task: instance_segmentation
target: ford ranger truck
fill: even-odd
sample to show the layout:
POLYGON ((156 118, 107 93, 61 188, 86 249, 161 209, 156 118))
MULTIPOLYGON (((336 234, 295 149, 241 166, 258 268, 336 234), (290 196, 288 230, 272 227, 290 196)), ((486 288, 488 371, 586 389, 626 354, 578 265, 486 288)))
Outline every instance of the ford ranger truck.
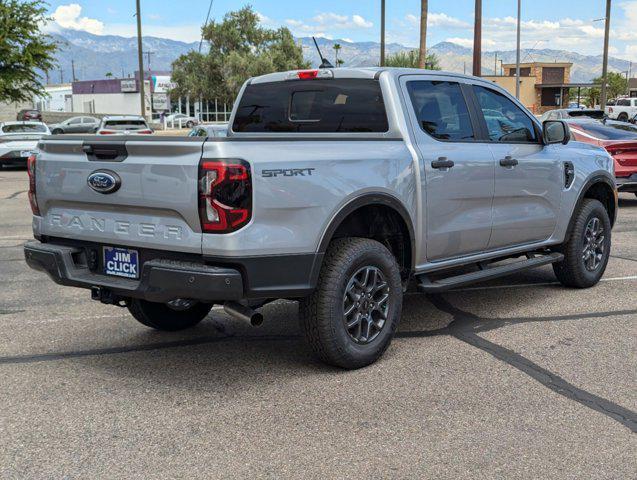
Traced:
POLYGON ((301 328, 317 357, 332 365, 352 369, 372 364, 387 349, 400 321, 404 290, 410 285, 429 295, 551 264, 559 281, 568 287, 585 288, 595 286, 607 269, 617 205, 612 157, 600 147, 570 141, 569 127, 561 120, 541 123, 514 98, 492 82, 457 74, 416 70, 339 68, 269 74, 246 82, 237 99, 226 138, 117 137, 57 136, 43 139, 28 166, 35 241, 25 245, 26 262, 62 285, 89 289, 95 300, 128 308, 133 317, 148 327, 169 332, 193 327, 208 315, 213 305, 223 305, 228 313, 256 324, 262 321, 258 308, 276 299, 299 300, 301 328))

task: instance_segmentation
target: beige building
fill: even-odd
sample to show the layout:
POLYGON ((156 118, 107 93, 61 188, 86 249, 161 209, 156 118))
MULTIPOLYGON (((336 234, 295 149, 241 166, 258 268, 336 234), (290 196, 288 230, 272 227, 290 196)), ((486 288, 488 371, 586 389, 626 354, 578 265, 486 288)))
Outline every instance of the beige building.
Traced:
POLYGON ((629 81, 629 96, 633 98, 637 98, 637 78, 630 78, 629 81))
MULTIPOLYGON (((520 101, 535 114, 539 115, 557 108, 566 108, 570 101, 569 90, 575 88, 579 89, 594 86, 590 84, 570 84, 570 76, 572 63, 533 62, 520 64, 520 101)), ((501 86, 515 96, 516 90, 516 64, 503 64, 504 76, 485 76, 484 78, 501 86)))

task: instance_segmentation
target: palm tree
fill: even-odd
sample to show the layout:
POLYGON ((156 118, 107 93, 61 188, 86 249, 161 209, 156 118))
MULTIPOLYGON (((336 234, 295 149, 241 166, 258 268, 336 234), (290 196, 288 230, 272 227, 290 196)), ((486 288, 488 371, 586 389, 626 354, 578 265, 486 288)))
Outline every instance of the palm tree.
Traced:
POLYGON ((419 58, 419 62, 418 66, 422 69, 426 68, 427 64, 427 51, 426 47, 427 29, 428 5, 428 0, 421 0, 421 10, 420 41, 419 58))
POLYGON ((339 64, 339 60, 338 55, 339 57, 339 52, 342 48, 343 47, 339 44, 338 43, 334 44, 333 48, 335 51, 335 64, 338 68, 339 64))

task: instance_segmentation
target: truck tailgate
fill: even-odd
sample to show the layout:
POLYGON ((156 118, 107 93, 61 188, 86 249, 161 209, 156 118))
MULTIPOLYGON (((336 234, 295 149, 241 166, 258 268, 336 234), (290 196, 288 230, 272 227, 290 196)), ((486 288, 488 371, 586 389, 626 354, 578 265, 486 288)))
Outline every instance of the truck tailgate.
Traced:
POLYGON ((108 245, 117 245, 197 253, 201 253, 202 236, 198 212, 198 170, 204 139, 172 138, 125 139, 117 136, 107 140, 93 137, 70 137, 43 140, 40 145, 41 152, 37 161, 37 199, 42 217, 34 217, 34 231, 44 236, 90 241, 108 245), (120 189, 108 194, 100 193, 89 186, 88 177, 99 170, 115 173, 121 180, 120 189))

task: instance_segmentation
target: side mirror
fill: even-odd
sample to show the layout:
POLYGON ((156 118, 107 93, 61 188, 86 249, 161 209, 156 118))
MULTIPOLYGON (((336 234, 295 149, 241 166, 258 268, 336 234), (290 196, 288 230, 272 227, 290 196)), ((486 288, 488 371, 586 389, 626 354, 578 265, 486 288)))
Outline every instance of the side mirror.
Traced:
POLYGON ((548 120, 543 123, 543 136, 545 145, 556 144, 561 144, 565 145, 569 143, 571 139, 571 134, 569 126, 566 122, 558 120, 548 120))

